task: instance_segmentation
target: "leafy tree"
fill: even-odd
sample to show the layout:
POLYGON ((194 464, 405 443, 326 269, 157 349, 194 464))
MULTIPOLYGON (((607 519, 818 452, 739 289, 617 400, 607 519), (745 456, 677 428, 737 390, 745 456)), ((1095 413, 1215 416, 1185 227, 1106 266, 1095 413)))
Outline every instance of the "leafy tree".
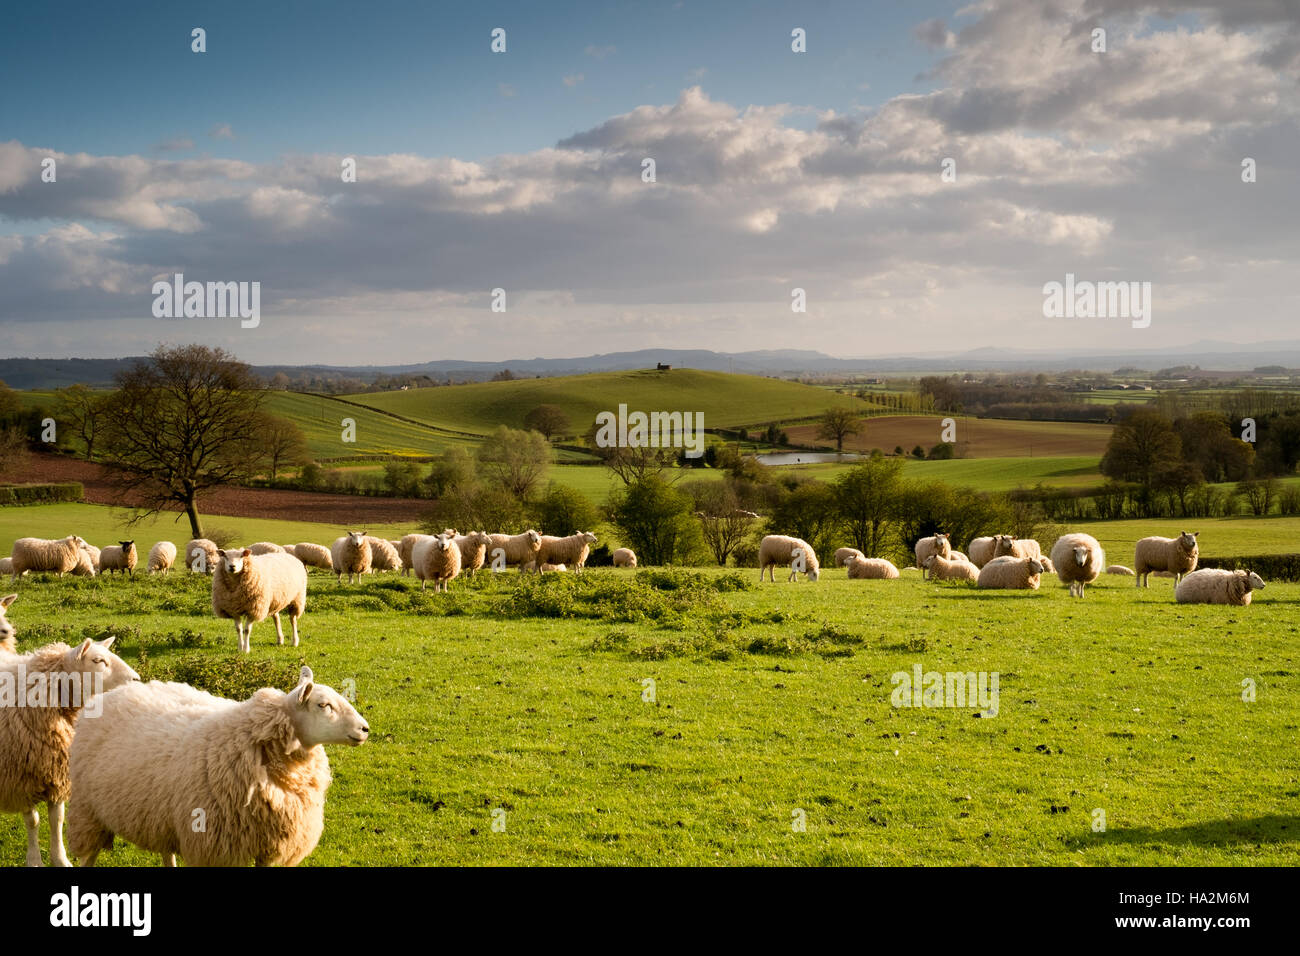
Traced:
POLYGON ((552 404, 543 404, 534 408, 525 415, 523 422, 525 428, 539 432, 549 441, 555 437, 569 432, 571 427, 569 418, 560 406, 552 404))
POLYGON ((643 478, 637 479, 612 493, 609 505, 610 519, 644 565, 664 565, 687 559, 698 549, 702 533, 692 515, 693 503, 691 497, 675 487, 658 474, 650 474, 643 478))
POLYGON ((729 557, 752 533, 759 520, 758 514, 743 508, 733 483, 714 481, 695 481, 683 486, 681 490, 691 495, 704 541, 719 566, 725 566, 729 557))
POLYGON ((439 498, 445 495, 454 493, 472 484, 475 479, 474 462, 466 451, 459 446, 451 446, 432 463, 429 474, 424 478, 425 490, 430 497, 439 498))
POLYGON ((419 463, 412 461, 399 460, 387 461, 384 466, 384 488, 392 495, 396 497, 414 497, 418 495, 421 482, 421 469, 419 463))
POLYGON ((789 535, 804 539, 820 556, 826 552, 835 533, 838 520, 835 493, 831 486, 823 482, 813 479, 797 483, 782 496, 771 513, 768 524, 771 533, 789 535))
POLYGON ((517 529, 522 530, 526 522, 524 505, 512 492, 495 483, 482 483, 458 487, 445 493, 420 517, 421 532, 436 534, 451 526, 461 531, 474 530, 492 531, 517 529))
POLYGON ((902 462, 896 459, 872 458, 841 475, 833 484, 835 510, 847 536, 854 546, 868 556, 879 556, 884 554, 898 517, 898 497, 902 489, 902 462))
POLYGON ((1135 483, 1138 487, 1139 503, 1145 516, 1150 514, 1153 494, 1157 487, 1158 476, 1167 472, 1181 460, 1181 442, 1169 419, 1158 411, 1140 408, 1131 413, 1115 427, 1102 460, 1100 470, 1106 477, 1135 483))
POLYGON ((551 461, 551 450, 545 438, 539 432, 518 430, 500 426, 482 442, 477 451, 477 460, 483 473, 494 480, 521 501, 526 500, 545 477, 551 461))
POLYGON ((825 411, 821 417, 816 434, 818 438, 835 442, 837 453, 842 453, 845 439, 859 434, 863 427, 858 417, 852 410, 845 408, 830 408, 825 411))
POLYGON ((584 494, 568 486, 552 482, 546 492, 533 506, 533 526, 543 533, 561 536, 566 536, 580 530, 585 531, 593 530, 600 520, 597 510, 584 494))

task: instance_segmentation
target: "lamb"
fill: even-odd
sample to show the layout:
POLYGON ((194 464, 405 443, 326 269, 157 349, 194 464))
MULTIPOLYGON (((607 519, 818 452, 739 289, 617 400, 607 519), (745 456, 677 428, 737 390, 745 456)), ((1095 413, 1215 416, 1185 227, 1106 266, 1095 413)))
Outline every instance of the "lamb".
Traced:
POLYGON ((590 547, 597 542, 597 537, 593 532, 577 531, 571 535, 564 537, 545 535, 541 536, 539 551, 534 560, 539 564, 564 564, 573 566, 577 573, 581 573, 590 552, 590 547))
POLYGON ((251 649, 251 630, 253 625, 264 620, 269 615, 274 617, 278 645, 284 645, 284 636, 279 614, 287 610, 291 620, 294 648, 299 646, 298 618, 306 611, 307 573, 304 565, 294 556, 282 553, 274 553, 254 556, 249 549, 221 551, 212 584, 212 605, 215 616, 235 620, 238 628, 240 652, 248 653, 251 649))
POLYGON ((980 570, 973 564, 966 560, 948 559, 938 554, 934 554, 926 559, 925 568, 931 580, 960 580, 974 582, 978 580, 980 570))
POLYGON ((137 563, 138 554, 133 541, 122 541, 117 545, 110 545, 101 550, 98 565, 98 570, 101 574, 114 572, 127 573, 132 577, 137 563))
POLYGON ((970 562, 981 568, 996 556, 997 536, 983 536, 970 540, 967 550, 970 562))
POLYGON ((74 569, 80 561, 80 549, 85 543, 83 539, 75 535, 70 535, 66 538, 51 540, 27 537, 17 539, 12 548, 10 572, 15 580, 27 572, 54 572, 60 577, 74 569))
POLYGON ((331 548, 332 568, 341 583, 344 574, 348 575, 349 583, 359 583, 362 575, 370 572, 372 567, 372 551, 368 537, 364 531, 349 531, 346 535, 335 540, 331 548))
POLYGON ((333 570, 333 561, 330 549, 316 543, 301 543, 293 545, 292 552, 305 566, 331 571, 333 570))
POLYGON ((848 579, 874 579, 883 580, 900 578, 900 573, 898 568, 886 559, 859 557, 850 557, 846 565, 848 579))
POLYGON ((147 573, 161 573, 165 575, 170 571, 174 564, 177 554, 176 546, 171 541, 159 541, 152 546, 147 559, 147 573))
POLYGON ((819 576, 819 565, 818 558, 813 548, 806 542, 798 538, 781 535, 766 535, 760 543, 760 583, 766 571, 770 580, 774 583, 774 568, 776 564, 790 564, 791 568, 788 580, 792 582, 796 580, 798 573, 805 572, 808 581, 815 582, 819 576))
POLYGON ((433 579, 436 593, 449 590, 449 582, 459 574, 461 569, 461 553, 453 536, 444 535, 429 537, 425 540, 417 542, 413 550, 413 565, 416 578, 421 581, 421 590, 424 590, 426 582, 433 579))
POLYGON ((492 534, 486 557, 493 571, 498 571, 510 566, 518 566, 522 572, 529 565, 537 561, 542 537, 537 531, 531 529, 518 535, 492 534))
POLYGON ((1041 546, 1036 540, 1028 538, 1017 539, 1012 535, 998 535, 995 539, 995 557, 1008 556, 1037 559, 1041 558, 1041 546))
POLYGON ((1111 575, 1130 576, 1134 576, 1135 572, 1127 566, 1117 565, 1111 565, 1106 568, 1106 573, 1111 575))
POLYGON ((1148 587, 1148 575, 1153 571, 1165 571, 1174 575, 1176 584, 1182 576, 1196 570, 1199 554, 1197 538, 1200 532, 1190 533, 1183 531, 1177 539, 1154 536, 1141 539, 1136 543, 1134 568, 1137 587, 1148 587))
POLYGON ((190 866, 296 865, 316 849, 324 828, 323 810, 331 775, 324 744, 362 745, 371 733, 367 721, 337 691, 315 682, 311 669, 303 666, 298 685, 287 693, 264 687, 243 703, 216 697, 181 684, 154 681, 127 687, 104 697, 102 717, 84 722, 71 747, 70 769, 75 801, 69 815, 69 843, 83 866, 94 866, 101 851, 112 847, 115 835, 163 858, 163 866, 175 866, 177 854, 190 866))
MULTIPOLYGON (((26 866, 42 866, 39 844, 37 803, 46 802, 49 812, 49 853, 51 866, 71 866, 63 844, 64 807, 70 793, 68 762, 69 750, 82 708, 90 707, 93 714, 101 708, 104 692, 139 678, 138 674, 110 650, 115 639, 111 637, 100 643, 88 639, 75 648, 61 643, 51 644, 25 655, 0 655, 0 813, 18 813, 23 816, 27 832, 26 866)), ((96 724, 97 719, 86 719, 80 725, 96 724)))
POLYGON ((567 570, 566 565, 562 563, 558 564, 545 563, 540 566, 540 572, 544 573, 557 572, 564 572, 567 570))
POLYGON ((264 541, 249 545, 247 549, 254 555, 258 555, 270 553, 282 553, 286 550, 279 545, 271 542, 264 541))
POLYGON ((1069 594, 1083 599, 1086 585, 1096 580, 1106 566, 1104 551, 1098 541, 1091 535, 1080 533, 1071 533, 1059 537, 1052 548, 1050 557, 1060 581, 1069 585, 1069 594))
POLYGON ((1202 569, 1187 573, 1175 586, 1175 598, 1177 603, 1196 603, 1247 606, 1251 603, 1253 591, 1265 588, 1265 583, 1257 574, 1246 570, 1202 569))
POLYGON ((933 554, 938 554, 945 558, 951 558, 951 549, 948 533, 938 533, 932 536, 920 539, 916 543, 914 549, 917 567, 924 569, 926 559, 933 554))
POLYGON ((834 567, 840 567, 847 566, 852 560, 857 559, 866 560, 865 556, 860 550, 849 547, 843 547, 836 550, 834 557, 834 567))
POLYGON ((366 539, 371 549, 371 567, 373 571, 401 571, 403 563, 398 551, 388 540, 368 535, 366 539))
POLYGON ((100 560, 101 550, 87 543, 80 548, 77 566, 72 569, 70 573, 76 576, 85 576, 92 577, 96 575, 100 560))
POLYGON ((619 548, 614 551, 612 555, 612 563, 614 567, 625 568, 637 568, 637 557, 631 548, 619 548))
POLYGON ((5 654, 16 654, 17 650, 16 639, 16 631, 12 623, 8 621, 5 611, 17 598, 18 594, 9 594, 0 599, 0 658, 5 654))
POLYGON ((209 539, 198 538, 189 540, 186 546, 185 553, 186 566, 195 573, 213 574, 219 560, 220 551, 215 543, 209 539))
POLYGON ((491 542, 491 535, 484 531, 477 531, 462 535, 455 535, 453 538, 460 552, 462 570, 469 576, 473 576, 474 572, 481 569, 486 559, 487 550, 491 542))
POLYGON ((1034 558, 1023 558, 1011 556, 1000 556, 992 560, 981 569, 977 578, 977 587, 988 589, 1038 589, 1043 568, 1041 562, 1034 558))

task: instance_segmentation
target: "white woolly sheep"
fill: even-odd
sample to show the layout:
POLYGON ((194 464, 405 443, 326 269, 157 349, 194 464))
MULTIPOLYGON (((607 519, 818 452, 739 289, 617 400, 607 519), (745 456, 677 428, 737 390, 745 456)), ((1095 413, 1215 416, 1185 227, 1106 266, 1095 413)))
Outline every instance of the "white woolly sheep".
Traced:
POLYGON ((1049 557, 1039 555, 1037 559, 1043 567, 1045 573, 1049 573, 1056 574, 1057 572, 1055 565, 1049 557))
POLYGON ((94 577, 98 572, 101 550, 85 542, 81 547, 77 565, 69 573, 75 576, 81 576, 94 577))
MULTIPOLYGON (((49 853, 51 866, 71 866, 63 845, 64 807, 70 793, 68 763, 70 746, 81 710, 86 707, 100 708, 102 694, 122 684, 139 680, 139 675, 111 651, 114 637, 98 643, 88 639, 74 648, 57 642, 25 655, 0 655, 0 813, 21 813, 27 829, 26 866, 42 866, 38 835, 38 803, 46 802, 49 812, 49 853)), ((81 726, 95 723, 95 719, 81 721, 81 726)))
POLYGON ((460 552, 462 573, 472 577, 475 572, 482 568, 486 560, 487 550, 491 543, 491 535, 484 531, 476 531, 465 534, 452 536, 460 552))
POLYGON ((1247 606, 1251 603, 1253 591, 1263 589, 1266 583, 1255 573, 1247 570, 1201 569, 1186 574, 1175 586, 1175 598, 1178 603, 1196 603, 1247 606))
POLYGON ((249 549, 235 550, 221 551, 212 583, 212 605, 214 614, 219 618, 235 620, 238 628, 240 651, 246 653, 251 650, 251 631, 253 625, 273 615, 279 646, 285 643, 279 613, 288 612, 291 621, 294 647, 299 646, 298 620, 305 610, 307 587, 307 573, 304 565, 294 556, 282 553, 252 555, 249 549))
POLYGON ((947 559, 937 553, 926 558, 925 569, 928 573, 930 580, 960 580, 973 582, 977 581, 979 574, 979 569, 967 560, 947 559))
POLYGON ((847 578, 853 580, 883 580, 896 579, 900 577, 900 573, 897 567, 891 562, 885 559, 877 558, 851 557, 846 564, 847 572, 847 578))
POLYGON ((948 560, 955 561, 962 561, 968 563, 972 563, 967 555, 960 551, 953 549, 949 555, 948 560))
POLYGON ((178 683, 134 684, 104 697, 101 717, 81 724, 71 749, 70 770, 75 800, 69 814, 69 844, 83 866, 94 866, 101 851, 112 847, 115 836, 162 857, 164 866, 175 866, 177 854, 189 866, 297 865, 316 848, 324 828, 323 810, 331 775, 323 744, 361 745, 371 733, 366 720, 337 691, 315 682, 310 668, 302 667, 299 684, 288 693, 265 687, 243 703, 219 698, 178 683), (204 827, 195 827, 196 811, 202 812, 204 827))
POLYGON ((453 537, 444 534, 416 542, 412 555, 415 577, 421 581, 421 590, 425 589, 426 583, 431 579, 435 584, 435 593, 449 590, 449 582, 459 574, 461 567, 461 552, 453 537))
POLYGON ((333 561, 330 549, 322 545, 306 542, 293 545, 292 552, 305 566, 329 571, 333 571, 333 561))
POLYGON ((349 583, 359 583, 362 575, 370 572, 372 567, 372 551, 368 537, 364 531, 348 531, 345 535, 335 540, 331 548, 332 568, 341 583, 344 574, 348 576, 349 583))
POLYGON ((759 557, 760 563, 760 583, 767 572, 770 581, 774 582, 774 567, 778 564, 784 565, 788 563, 791 568, 788 581, 795 581, 799 572, 805 573, 808 581, 817 582, 819 575, 819 561, 814 549, 806 542, 798 538, 781 535, 767 535, 761 540, 759 557))
POLYGON ((531 529, 518 535, 490 534, 491 542, 488 546, 486 561, 493 572, 512 566, 518 566, 521 572, 536 562, 541 545, 542 536, 537 531, 531 529))
POLYGON ((285 549, 281 546, 275 543, 267 541, 262 541, 247 546, 247 549, 254 555, 259 555, 271 553, 284 553, 285 549))
POLYGON ((16 654, 17 649, 16 640, 16 631, 13 625, 6 617, 7 608, 17 599, 18 594, 10 594, 0 599, 0 655, 6 654, 16 654))
POLYGON ((402 571, 403 563, 398 551, 389 540, 373 536, 366 536, 371 549, 371 569, 376 572, 383 571, 402 571))
POLYGON ((866 560, 865 556, 860 550, 850 547, 843 547, 836 550, 834 557, 834 567, 845 567, 854 559, 859 559, 866 560))
POLYGON ((1104 551, 1099 543, 1093 536, 1082 533, 1071 533, 1059 537, 1052 547, 1051 560, 1060 581, 1069 585, 1069 594, 1083 599, 1086 585, 1096 580, 1106 566, 1104 551))
POLYGON ((159 541, 152 546, 147 559, 147 572, 152 573, 161 573, 165 575, 170 571, 174 564, 177 554, 177 549, 174 543, 167 541, 159 541))
POLYGON ((929 537, 923 538, 917 541, 914 547, 914 551, 916 558, 916 565, 924 570, 926 558, 934 554, 938 554, 945 558, 951 558, 951 547, 948 533, 939 533, 929 537))
POLYGON ((631 548, 619 548, 614 551, 612 555, 612 563, 614 567, 625 568, 636 568, 638 563, 637 557, 631 548))
POLYGON ((134 570, 137 564, 138 554, 134 541, 122 541, 117 545, 110 545, 101 550, 98 563, 98 570, 100 574, 116 572, 127 573, 133 577, 134 570))
POLYGON ((402 563, 402 575, 407 576, 414 568, 413 550, 416 544, 421 541, 430 539, 435 536, 419 533, 412 533, 404 536, 398 544, 399 557, 402 563))
POLYGON ((1043 568, 1041 562, 1034 558, 1022 558, 1011 556, 1002 556, 993 559, 980 570, 977 579, 977 586, 981 588, 994 589, 1038 589, 1043 568))
POLYGON ((973 539, 968 543, 967 552, 970 562, 980 568, 996 556, 997 536, 984 536, 973 539))
POLYGON ((593 532, 577 531, 569 536, 561 537, 542 535, 536 561, 540 564, 564 564, 573 567, 578 574, 582 572, 592 545, 597 542, 597 537, 593 532))
POLYGON ((1141 539, 1136 543, 1134 571, 1137 587, 1148 587, 1148 574, 1154 571, 1163 571, 1173 575, 1176 582, 1184 575, 1196 570, 1199 554, 1197 538, 1200 532, 1190 533, 1184 531, 1176 538, 1153 536, 1141 539))
POLYGON ((61 577, 75 568, 80 561, 80 549, 86 542, 75 534, 65 538, 52 540, 29 537, 19 538, 14 543, 11 556, 11 573, 15 580, 27 572, 52 572, 61 577))
POLYGON ((190 539, 185 548, 185 557, 186 567, 191 571, 197 573, 210 574, 214 573, 215 568, 220 559, 220 552, 215 543, 207 538, 190 539))
POLYGON ((1030 538, 1017 539, 1012 535, 997 535, 995 539, 995 557, 1009 556, 1021 558, 1040 558, 1042 553, 1039 542, 1030 538))
POLYGON ((13 563, 11 557, 0 558, 0 574, 13 574, 13 563))
POLYGON ((1125 566, 1114 564, 1107 567, 1105 573, 1111 575, 1130 576, 1134 576, 1135 572, 1131 569, 1125 566))
POLYGON ((540 573, 563 572, 567 570, 566 565, 562 563, 559 564, 543 563, 540 568, 540 573))

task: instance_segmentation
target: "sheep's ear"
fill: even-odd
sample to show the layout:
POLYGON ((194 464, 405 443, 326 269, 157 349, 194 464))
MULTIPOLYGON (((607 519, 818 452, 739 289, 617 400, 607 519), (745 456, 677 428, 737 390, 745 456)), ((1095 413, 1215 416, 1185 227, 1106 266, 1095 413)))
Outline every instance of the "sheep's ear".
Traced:
POLYGON ((88 653, 93 643, 92 639, 88 638, 79 646, 76 652, 76 659, 80 660, 88 653))
POLYGON ((303 705, 309 698, 314 686, 314 678, 313 673, 309 667, 303 666, 300 673, 300 682, 296 690, 298 702, 303 705))
POLYGON ((98 644, 106 650, 111 648, 116 639, 116 635, 110 635, 110 636, 98 644))
POLYGON ((15 593, 0 598, 0 609, 8 608, 19 596, 15 593))
POLYGON ((246 558, 251 556, 251 549, 246 548, 241 551, 241 556, 246 558))

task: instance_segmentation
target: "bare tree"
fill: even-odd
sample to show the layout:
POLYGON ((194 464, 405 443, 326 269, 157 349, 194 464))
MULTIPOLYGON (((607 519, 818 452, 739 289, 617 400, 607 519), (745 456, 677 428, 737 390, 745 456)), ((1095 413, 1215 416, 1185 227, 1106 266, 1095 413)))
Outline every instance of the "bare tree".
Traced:
POLYGON ((161 346, 146 360, 117 375, 117 390, 105 404, 103 412, 105 459, 118 469, 116 481, 119 498, 143 501, 142 517, 178 504, 189 518, 193 536, 203 537, 197 506, 199 496, 207 490, 244 481, 260 470, 264 461, 258 429, 265 420, 261 408, 266 389, 246 365, 224 350, 198 345, 172 347, 161 346))
POLYGON ((81 439, 86 459, 94 460, 96 442, 102 430, 102 417, 105 404, 109 397, 107 393, 94 391, 82 383, 56 391, 56 413, 61 428, 81 439))
POLYGON ((845 408, 830 408, 822 416, 818 425, 817 438, 835 441, 837 453, 842 453, 845 439, 859 433, 862 427, 859 418, 852 410, 845 408))
POLYGON ((750 535, 761 516, 741 508, 738 497, 728 483, 716 481, 698 481, 682 488, 692 496, 698 509, 695 514, 700 523, 703 539, 719 566, 725 566, 729 557, 750 535))
POLYGON ((283 417, 270 415, 266 415, 259 429, 260 443, 263 456, 269 466, 271 482, 275 481, 281 464, 289 467, 306 464, 311 458, 305 435, 295 422, 283 417))

